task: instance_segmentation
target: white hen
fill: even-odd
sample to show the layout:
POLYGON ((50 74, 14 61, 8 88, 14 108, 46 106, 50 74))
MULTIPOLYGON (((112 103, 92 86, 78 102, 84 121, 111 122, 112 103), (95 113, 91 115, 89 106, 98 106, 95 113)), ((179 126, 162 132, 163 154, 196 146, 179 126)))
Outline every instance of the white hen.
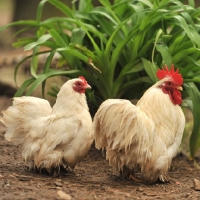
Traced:
POLYGON ((95 144, 97 149, 106 148, 106 157, 114 170, 121 172, 127 168, 130 172, 135 171, 140 171, 143 177, 146 181, 153 182, 159 178, 163 182, 167 180, 165 174, 168 170, 171 164, 172 159, 176 154, 180 144, 185 124, 185 117, 179 104, 181 104, 181 94, 179 91, 183 82, 182 78, 178 71, 174 71, 173 65, 170 72, 167 67, 162 70, 158 70, 157 75, 160 80, 146 91, 135 107, 129 100, 113 99, 109 99, 102 103, 94 118, 94 124, 95 144))
POLYGON ((49 102, 43 99, 32 97, 20 97, 14 98, 13 103, 6 111, 3 111, 3 118, 1 118, 1 122, 7 127, 7 131, 5 135, 6 140, 10 141, 15 145, 20 145, 22 149, 22 155, 26 162, 28 162, 30 168, 36 167, 40 170, 44 168, 48 170, 50 174, 54 170, 59 171, 61 166, 69 166, 73 169, 78 161, 79 162, 83 157, 87 155, 93 141, 92 128, 92 121, 86 100, 85 91, 87 88, 91 88, 83 77, 67 81, 61 88, 57 96, 55 105, 51 109, 49 102))

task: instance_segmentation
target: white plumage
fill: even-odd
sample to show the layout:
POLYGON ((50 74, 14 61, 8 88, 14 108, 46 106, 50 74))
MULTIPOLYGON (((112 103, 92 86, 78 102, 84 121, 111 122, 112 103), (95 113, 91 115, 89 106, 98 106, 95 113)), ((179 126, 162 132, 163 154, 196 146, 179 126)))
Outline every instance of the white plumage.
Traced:
POLYGON ((114 99, 110 99, 103 102, 97 112, 94 118, 94 124, 95 144, 97 149, 106 148, 106 157, 113 169, 119 172, 123 172, 124 168, 129 169, 130 171, 140 171, 143 177, 146 181, 153 182, 159 178, 162 181, 166 181, 165 174, 168 170, 171 164, 172 159, 176 154, 181 141, 182 136, 185 125, 185 118, 181 108, 179 105, 173 103, 170 96, 174 92, 165 93, 164 92, 168 85, 172 84, 175 89, 180 88, 170 76, 167 76, 159 81, 145 92, 142 97, 135 106, 129 100, 114 99))
POLYGON ((93 141, 92 128, 92 120, 89 112, 85 94, 85 90, 90 87, 82 76, 78 78, 67 81, 61 88, 55 104, 52 109, 49 102, 43 99, 32 97, 18 97, 13 99, 13 105, 3 112, 3 117, 1 121, 7 128, 5 136, 6 140, 10 141, 15 145, 21 146, 22 150, 22 155, 26 162, 28 162, 30 168, 36 167, 40 170, 44 168, 48 170, 50 174, 55 168, 58 172, 61 166, 69 166, 73 169, 78 161, 79 162, 83 157, 87 155, 93 141))

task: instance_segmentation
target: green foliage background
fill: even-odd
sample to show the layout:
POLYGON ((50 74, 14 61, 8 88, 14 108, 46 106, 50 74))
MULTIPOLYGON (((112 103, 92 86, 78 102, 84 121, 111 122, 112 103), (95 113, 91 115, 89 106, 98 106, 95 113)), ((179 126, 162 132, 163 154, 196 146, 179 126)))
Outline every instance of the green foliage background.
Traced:
MULTIPOLYGON (((33 28, 36 34, 32 37, 23 37, 13 45, 17 47, 23 46, 25 50, 33 50, 30 69, 32 77, 24 82, 17 92, 15 96, 30 95, 38 85, 42 84, 42 89, 44 93, 46 79, 53 76, 67 76, 71 78, 83 75, 92 86, 94 90, 88 94, 89 99, 97 108, 104 99, 114 98, 139 99, 146 90, 157 81, 156 74, 157 69, 165 64, 169 66, 173 64, 178 68, 184 79, 183 107, 188 107, 192 110, 194 118, 194 125, 190 140, 190 157, 194 157, 200 145, 199 141, 200 135, 200 108, 199 104, 200 100, 199 84, 200 80, 200 27, 199 23, 200 19, 200 8, 195 8, 195 4, 193 0, 189 0, 186 6, 179 0, 114 0, 112 4, 107 0, 99 0, 100 6, 94 7, 92 0, 82 0, 78 1, 78 7, 74 6, 76 1, 71 2, 73 6, 69 7, 58 0, 42 0, 38 6, 35 20, 30 20, 14 22, 5 26, 0 28, 1 31, 11 26, 20 25, 26 26, 16 35, 33 28), (50 3, 60 10, 66 17, 53 17, 42 21, 41 18, 44 7, 46 3, 50 3), (60 63, 66 62, 69 68, 68 70, 58 69, 53 69, 50 67, 53 56, 57 51, 60 55, 60 63), (43 72, 38 72, 37 54, 49 52, 49 55, 44 66, 43 72), (40 46, 50 47, 50 51, 40 52, 38 51, 40 46)), ((16 66, 15 77, 16 78, 18 69, 22 62, 29 58, 28 56, 16 66)))

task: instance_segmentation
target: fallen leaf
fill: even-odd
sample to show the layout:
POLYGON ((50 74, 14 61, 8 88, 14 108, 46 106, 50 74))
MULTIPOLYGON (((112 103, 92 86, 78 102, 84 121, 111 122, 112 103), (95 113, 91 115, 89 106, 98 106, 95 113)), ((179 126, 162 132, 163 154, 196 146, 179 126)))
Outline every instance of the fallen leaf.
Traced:
POLYGON ((66 193, 61 190, 58 190, 57 193, 60 198, 64 200, 71 200, 71 196, 70 195, 66 193))
POLYGON ((180 185, 180 182, 176 182, 177 185, 180 185))
POLYGON ((194 178, 193 182, 194 180, 194 189, 198 191, 200 191, 200 181, 194 178))

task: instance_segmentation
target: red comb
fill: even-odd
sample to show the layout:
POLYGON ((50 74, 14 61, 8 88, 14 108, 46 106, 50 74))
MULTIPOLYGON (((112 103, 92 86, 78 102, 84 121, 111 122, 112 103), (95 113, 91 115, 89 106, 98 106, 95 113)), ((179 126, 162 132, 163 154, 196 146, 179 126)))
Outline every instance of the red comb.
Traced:
POLYGON ((87 83, 86 79, 82 76, 79 76, 79 78, 85 83, 83 84, 87 84, 87 83))
POLYGON ((162 79, 168 76, 169 77, 170 77, 174 80, 177 85, 182 85, 183 83, 183 79, 181 74, 179 74, 179 70, 177 69, 178 70, 174 71, 174 66, 172 63, 171 68, 170 70, 169 70, 167 65, 165 65, 162 69, 158 69, 157 73, 157 77, 160 79, 162 79))

